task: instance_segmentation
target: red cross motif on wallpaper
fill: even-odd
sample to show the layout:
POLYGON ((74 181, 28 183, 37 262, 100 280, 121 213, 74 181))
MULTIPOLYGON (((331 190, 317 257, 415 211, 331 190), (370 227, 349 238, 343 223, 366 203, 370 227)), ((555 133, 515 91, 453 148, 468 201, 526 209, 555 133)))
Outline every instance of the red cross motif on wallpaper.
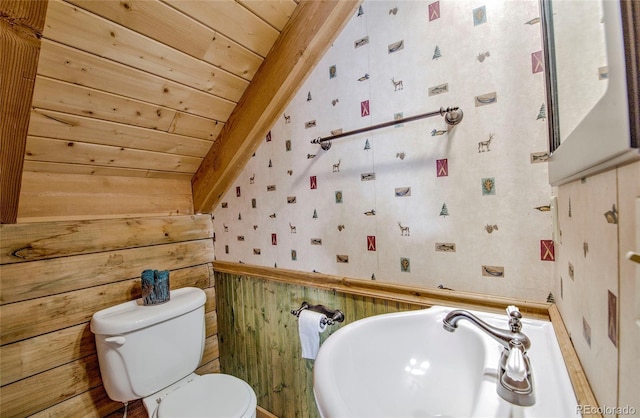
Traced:
POLYGON ((310 176, 310 189, 317 189, 317 180, 316 176, 310 176))
POLYGON ((436 1, 436 2, 429 4, 428 9, 429 17, 429 21, 431 21, 439 18, 440 14, 439 1, 436 1))
POLYGON ((272 139, 271 131, 269 131, 266 136, 266 142, 270 142, 272 139))
POLYGON ((542 261, 555 261, 554 241, 552 240, 541 240, 540 242, 541 258, 542 261))
POLYGON ((544 68, 543 61, 542 51, 538 51, 531 54, 532 68, 532 73, 537 73, 543 71, 544 68))
POLYGON ((367 236, 367 247, 368 251, 376 251, 376 237, 374 236, 367 236))
POLYGON ((369 100, 367 100, 362 102, 361 103, 361 116, 364 117, 370 115, 370 111, 369 100))
POLYGON ((276 233, 272 233, 271 236, 272 245, 277 245, 277 235, 276 233))
POLYGON ((436 161, 437 177, 448 176, 448 159, 441 159, 436 161))

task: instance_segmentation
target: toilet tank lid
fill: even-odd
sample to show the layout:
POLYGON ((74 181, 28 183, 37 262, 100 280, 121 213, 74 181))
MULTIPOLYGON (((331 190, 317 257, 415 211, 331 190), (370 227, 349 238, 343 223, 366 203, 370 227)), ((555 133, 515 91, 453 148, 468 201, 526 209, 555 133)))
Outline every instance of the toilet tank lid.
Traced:
POLYGON ((110 307, 97 312, 93 315, 90 326, 92 333, 99 335, 117 335, 139 330, 195 310, 204 305, 206 298, 206 294, 202 289, 191 287, 186 287, 170 291, 170 301, 156 305, 143 305, 142 298, 110 307))

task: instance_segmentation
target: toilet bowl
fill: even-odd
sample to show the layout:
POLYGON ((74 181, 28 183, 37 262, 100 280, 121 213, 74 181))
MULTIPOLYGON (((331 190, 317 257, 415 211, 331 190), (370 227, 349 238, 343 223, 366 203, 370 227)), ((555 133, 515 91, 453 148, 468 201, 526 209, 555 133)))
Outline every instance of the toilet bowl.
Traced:
POLYGON ((194 373, 202 358, 205 338, 204 305, 207 295, 199 288, 181 288, 171 292, 169 301, 158 305, 144 305, 141 299, 120 304, 94 313, 91 322, 91 331, 95 334, 96 346, 103 384, 109 397, 116 401, 127 402, 141 398, 150 417, 159 418, 255 418, 257 403, 255 393, 249 384, 233 376, 225 374, 211 374, 199 375, 194 373))
POLYGON ((245 382, 233 376, 222 374, 209 374, 200 376, 194 373, 173 385, 143 399, 144 405, 152 418, 189 418, 212 417, 228 417, 255 418, 257 403, 256 396, 252 388, 245 382))

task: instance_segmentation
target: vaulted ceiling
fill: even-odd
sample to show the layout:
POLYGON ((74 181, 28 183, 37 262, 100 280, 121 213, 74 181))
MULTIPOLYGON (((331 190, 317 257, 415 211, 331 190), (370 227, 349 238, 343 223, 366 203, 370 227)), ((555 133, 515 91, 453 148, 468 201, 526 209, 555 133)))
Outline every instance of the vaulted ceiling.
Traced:
MULTIPOLYGON (((195 211, 208 212, 230 184, 305 77, 352 15, 358 1, 256 0, 49 0, 40 41, 40 52, 28 116, 22 171, 155 178, 192 179, 195 211)), ((3 11, 3 33, 21 24, 3 11)))

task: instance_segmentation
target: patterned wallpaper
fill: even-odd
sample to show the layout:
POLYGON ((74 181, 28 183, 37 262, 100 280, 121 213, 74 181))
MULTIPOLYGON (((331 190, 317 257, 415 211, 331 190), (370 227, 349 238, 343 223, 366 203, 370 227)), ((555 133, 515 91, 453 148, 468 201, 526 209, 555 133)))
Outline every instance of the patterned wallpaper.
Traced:
POLYGON ((640 300, 640 269, 624 256, 629 251, 639 251, 640 237, 640 161, 632 164, 569 183, 558 187, 558 221, 560 236, 558 241, 554 295, 566 326, 598 402, 605 409, 603 416, 616 416, 615 407, 634 409, 618 411, 618 415, 635 415, 640 409, 638 390, 640 383, 640 328, 638 324, 640 300))
POLYGON ((554 252, 549 204, 551 189, 548 184, 546 114, 538 3, 534 1, 365 1, 304 84, 214 212, 216 259, 426 287, 442 286, 455 289, 544 301, 552 289, 554 252), (440 109, 458 105, 464 112, 464 120, 452 129, 438 116, 333 140, 330 150, 324 150, 310 140, 440 109))

